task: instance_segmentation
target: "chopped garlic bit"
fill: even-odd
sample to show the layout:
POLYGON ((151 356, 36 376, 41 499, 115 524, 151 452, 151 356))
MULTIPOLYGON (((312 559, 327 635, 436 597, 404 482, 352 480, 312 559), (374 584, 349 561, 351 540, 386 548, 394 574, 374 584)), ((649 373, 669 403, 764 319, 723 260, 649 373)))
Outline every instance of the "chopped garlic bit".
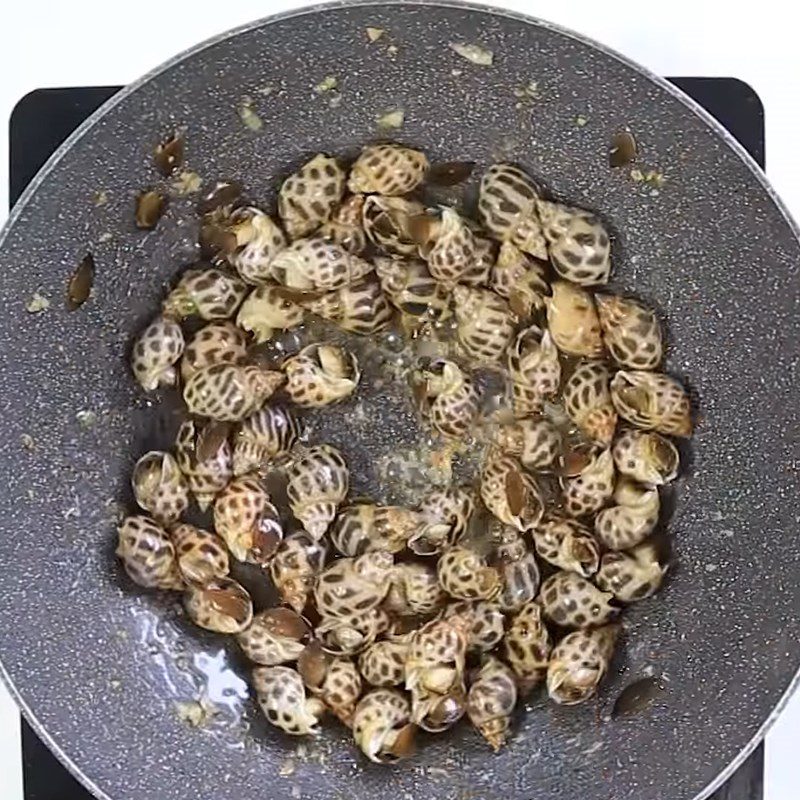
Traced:
POLYGON ((38 292, 34 292, 26 304, 26 310, 30 313, 38 313, 46 311, 50 306, 50 300, 38 292))
POLYGON ((582 115, 578 115, 575 119, 575 125, 580 128, 585 127, 588 122, 588 118, 582 115))
POLYGON ((23 448, 28 451, 33 452, 36 448, 36 443, 34 439, 31 435, 27 433, 23 433, 20 437, 20 442, 23 448))
POLYGON ((97 423, 97 414, 90 410, 81 410, 76 413, 76 419, 80 427, 85 430, 91 429, 97 423))
POLYGON ((336 90, 338 86, 338 79, 332 75, 328 75, 314 87, 314 91, 318 94, 324 94, 336 90))
POLYGON ((369 42, 374 42, 378 40, 385 34, 385 30, 381 28, 367 26, 366 29, 366 34, 369 42))
POLYGON ((396 45, 392 44, 387 49, 387 51, 390 56, 394 56, 399 52, 399 48, 396 45))
POLYGON ((193 727, 198 728, 205 726, 208 722, 217 712, 215 706, 204 697, 202 697, 197 700, 175 703, 178 717, 182 722, 186 722, 193 727))
POLYGON ((377 117, 376 120, 378 127, 385 130, 394 129, 399 129, 403 125, 405 117, 405 112, 401 109, 395 109, 377 117))
POLYGON ((94 193, 93 201, 95 206, 101 207, 107 204, 109 199, 106 190, 100 190, 94 193))
POLYGON ((238 108, 238 113, 241 120, 246 127, 253 131, 260 131, 263 127, 263 122, 252 107, 253 103, 252 98, 244 96, 238 108))
POLYGON ((635 182, 642 182, 644 179, 644 174, 639 168, 635 168, 630 170, 630 178, 635 182))
POLYGON ((460 56, 474 64, 485 66, 492 66, 494 57, 493 52, 476 44, 450 43, 450 48, 460 56))
POLYGON ((202 183, 202 178, 196 172, 190 171, 183 171, 171 184, 174 191, 179 195, 187 195, 195 193, 200 190, 202 183))

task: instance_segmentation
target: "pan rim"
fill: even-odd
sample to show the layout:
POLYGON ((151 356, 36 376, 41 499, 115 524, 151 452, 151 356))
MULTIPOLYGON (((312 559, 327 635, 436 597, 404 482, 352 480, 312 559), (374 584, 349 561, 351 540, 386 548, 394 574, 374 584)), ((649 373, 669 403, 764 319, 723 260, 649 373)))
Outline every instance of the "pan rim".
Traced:
MULTIPOLYGON (((111 111, 142 87, 184 61, 230 39, 283 21, 340 9, 363 7, 407 6, 458 9, 480 13, 524 23, 553 32, 593 49, 631 69, 666 92, 696 116, 722 140, 745 165, 780 213, 800 245, 800 227, 755 160, 724 126, 696 101, 665 79, 628 57, 590 37, 541 18, 468 0, 333 0, 267 16, 232 28, 202 41, 178 53, 124 87, 104 103, 76 128, 52 154, 26 187, 0 230, 0 249, 38 190, 68 152, 111 111)), ((0 678, 29 725, 68 771, 74 777, 100 800, 115 800, 88 777, 47 731, 18 690, 0 658, 0 678)), ((733 775, 761 742, 800 686, 800 664, 775 706, 756 732, 733 759, 716 777, 694 796, 693 800, 705 800, 733 775)))

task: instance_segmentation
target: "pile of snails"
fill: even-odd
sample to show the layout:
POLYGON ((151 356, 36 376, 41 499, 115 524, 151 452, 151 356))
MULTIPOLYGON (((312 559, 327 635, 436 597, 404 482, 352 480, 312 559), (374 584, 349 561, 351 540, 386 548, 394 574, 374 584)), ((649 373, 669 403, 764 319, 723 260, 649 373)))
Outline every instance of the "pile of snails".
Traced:
POLYGON ((672 437, 691 436, 691 401, 680 383, 660 370, 664 354, 661 325, 654 312, 634 299, 595 289, 610 280, 610 238, 598 215, 548 199, 527 173, 510 164, 492 164, 480 179, 476 222, 454 208, 426 205, 424 190, 434 174, 466 179, 464 165, 431 165, 423 152, 396 144, 368 145, 346 171, 338 159, 317 154, 281 184, 275 218, 224 189, 203 209, 199 240, 208 261, 184 272, 132 349, 132 373, 146 391, 178 385, 188 412, 171 451, 149 451, 138 460, 131 480, 140 512, 121 522, 117 552, 129 576, 141 586, 182 592, 187 617, 204 629, 232 636, 253 666, 251 686, 267 721, 291 735, 316 734, 321 717, 329 712, 350 729, 357 745, 374 762, 388 763, 411 754, 417 729, 441 733, 465 716, 496 751, 507 741, 516 704, 540 683, 554 702, 568 706, 591 699, 609 668, 624 606, 654 595, 667 569, 653 535, 660 518, 660 489, 679 474, 679 454, 672 437), (351 498, 346 455, 326 442, 310 443, 301 437, 305 411, 348 401, 358 392, 361 370, 355 354, 334 341, 314 341, 269 367, 251 355, 254 347, 315 317, 357 336, 398 329, 407 340, 436 345, 409 370, 409 398, 430 430, 446 442, 468 441, 483 454, 475 484, 433 488, 411 508, 351 498), (254 565, 277 592, 282 604, 257 611, 249 592, 229 575, 235 561, 254 565), (490 410, 482 403, 480 374, 488 372, 505 381, 505 402, 490 410), (211 516, 206 529, 182 521, 191 501, 211 516), (265 479, 281 474, 286 498, 269 495, 265 479))

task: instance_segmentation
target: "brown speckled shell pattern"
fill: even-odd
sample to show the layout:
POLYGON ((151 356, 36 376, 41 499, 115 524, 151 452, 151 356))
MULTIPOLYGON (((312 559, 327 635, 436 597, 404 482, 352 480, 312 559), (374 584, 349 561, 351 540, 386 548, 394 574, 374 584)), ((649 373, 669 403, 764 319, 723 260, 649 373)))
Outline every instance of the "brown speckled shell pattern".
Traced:
POLYGON ((604 624, 618 615, 619 608, 611 604, 612 596, 609 592, 603 592, 588 580, 573 572, 560 571, 549 577, 542 585, 539 599, 546 617, 556 624, 566 628, 585 628, 604 624))
POLYGON ((450 314, 450 292, 448 288, 433 279, 424 263, 417 260, 403 261, 390 258, 376 258, 375 269, 385 293, 390 302, 401 311, 413 317, 429 317, 433 319, 444 319, 450 314))
POLYGON ((519 680, 521 691, 526 692, 544 679, 552 646, 551 637, 543 621, 542 607, 534 600, 522 607, 513 618, 504 638, 503 645, 505 658, 519 680))
POLYGON ((319 231, 319 235, 323 238, 333 242, 352 254, 359 255, 366 248, 367 238, 362 218, 365 201, 365 195, 355 194, 347 197, 335 211, 329 220, 323 224, 319 231))
POLYGON ((428 159, 422 152, 396 144, 378 144, 365 147, 351 168, 348 187, 351 192, 374 193, 389 196, 405 195, 414 190, 423 180, 429 165, 428 159))
POLYGON ((659 486, 674 480, 677 475, 680 463, 679 451, 671 441, 655 432, 630 428, 620 432, 612 448, 615 465, 619 473, 643 484, 659 486))
POLYGON ((453 291, 458 339, 466 354, 480 364, 495 364, 504 359, 507 349, 513 338, 515 329, 515 319, 505 300, 489 290, 458 285, 453 291))
POLYGON ((246 589, 233 579, 221 576, 200 586, 189 584, 183 596, 184 607, 189 618, 200 627, 213 632, 225 634, 236 634, 246 629, 252 621, 253 613, 252 601, 246 589), (230 613, 228 603, 221 602, 219 598, 223 594, 229 599, 235 599, 236 614, 230 613))
POLYGON ((496 451, 490 451, 482 468, 480 487, 481 498, 489 511, 501 521, 523 531, 531 530, 541 518, 544 510, 544 504, 540 490, 533 476, 525 472, 514 458, 496 451), (519 513, 514 513, 510 507, 507 494, 508 474, 513 471, 518 473, 526 491, 525 503, 519 513))
POLYGON ((158 451, 150 451, 142 456, 135 465, 131 481, 134 495, 139 506, 162 524, 169 524, 179 519, 189 505, 189 486, 175 458, 169 453, 158 451))
POLYGON ((308 528, 309 523, 314 523, 313 530, 309 531, 316 539, 320 538, 335 515, 338 505, 342 503, 349 489, 349 472, 346 462, 339 451, 328 445, 319 445, 310 448, 296 459, 287 469, 287 494, 290 506, 296 517, 308 528))
POLYGON ((212 532, 184 523, 171 528, 169 535, 175 549, 178 568, 184 581, 188 584, 204 585, 213 579, 227 576, 229 572, 229 557, 227 548, 221 538, 212 532))
POLYGON ((526 552, 520 556, 512 559, 501 560, 497 567, 500 573, 502 587, 497 599, 497 603, 504 611, 511 612, 519 610, 524 604, 535 598, 539 589, 541 578, 539 567, 533 552, 526 552))
POLYGON ((429 271, 435 280, 448 284, 457 283, 461 277, 474 263, 476 250, 473 234, 455 210, 449 208, 445 208, 432 246, 426 257, 429 271))
POLYGON ((577 476, 569 478, 562 479, 564 505, 568 514, 576 518, 591 514, 599 510, 609 501, 613 494, 615 486, 615 472, 613 458, 610 450, 604 450, 593 456, 591 460, 577 476))
POLYGON ((352 254, 336 243, 319 237, 297 239, 271 261, 271 276, 279 283, 289 288, 304 291, 334 291, 350 284, 363 277, 371 271, 372 267, 368 262, 352 254))
MULTIPOLYGON (((298 658, 305 648, 304 637, 296 638, 278 630, 275 621, 274 613, 277 609, 269 609, 254 615, 250 625, 243 631, 236 636, 237 642, 247 658, 255 664, 263 666, 274 666, 294 661, 298 658)), ((277 611, 286 611, 278 607, 277 611)))
POLYGON ((548 330, 543 331, 537 326, 532 326, 518 333, 508 355, 508 367, 512 385, 512 394, 514 413, 516 417, 523 418, 541 411, 543 400, 553 395, 558 391, 561 380, 561 365, 558 353, 548 330))
POLYGON ((496 596, 501 588, 500 576, 495 568, 488 566, 485 559, 475 552, 465 547, 454 546, 444 552, 438 562, 437 569, 440 584, 452 598, 467 600, 490 599, 496 596))
POLYGON ((276 330, 289 330, 303 323, 305 312, 303 306, 289 299, 283 295, 279 286, 265 283, 252 290, 243 303, 239 310, 236 321, 237 326, 253 333, 256 343, 261 343, 271 338, 276 330))
POLYGON ((593 297, 589 292, 576 285, 563 281, 556 281, 551 284, 552 297, 547 300, 547 318, 548 328, 553 341, 559 350, 568 355, 589 358, 599 358, 604 352, 601 328, 593 297))
POLYGON ((398 506, 382 506, 364 503, 358 503, 342 509, 336 518, 329 532, 330 541, 339 552, 346 556, 354 557, 370 551, 379 550, 394 553, 404 549, 410 536, 421 523, 419 515, 414 511, 398 506))
POLYGON ((374 276, 368 276, 365 280, 351 286, 347 286, 319 298, 306 301, 304 305, 307 310, 333 322, 341 329, 364 336, 380 331, 389 325, 391 319, 392 311, 379 282, 374 276))
POLYGON ((548 243, 548 253, 555 270, 563 278, 579 285, 588 286, 608 283, 611 267, 610 252, 611 248, 609 236, 602 223, 596 215, 583 210, 548 201, 538 201, 539 220, 548 243))
POLYGON ((284 361, 282 368, 286 378, 285 391, 294 404, 302 408, 319 408, 339 402, 350 396, 356 389, 360 376, 356 357, 351 353, 335 345, 325 345, 337 360, 336 373, 320 360, 319 354, 323 345, 313 344, 303 348, 300 352, 284 361))
POLYGON ((259 480, 252 476, 245 475, 234 479, 217 495, 214 505, 214 526, 217 533, 223 538, 234 557, 241 561, 264 564, 273 556, 283 538, 283 534, 278 511, 270 501, 268 494, 259 480))
POLYGON ((165 317, 157 317, 142 332, 133 346, 131 357, 131 365, 135 378, 146 391, 153 391, 159 386, 168 386, 176 384, 177 375, 174 366, 184 351, 185 341, 180 325, 172 319, 165 317))
POLYGON ((667 375, 642 371, 618 371, 611 381, 611 395, 620 417, 640 428, 656 431, 663 434, 686 437, 692 434, 692 421, 690 400, 682 385, 673 378, 667 375))
POLYGON ((358 660, 358 667, 364 679, 374 687, 386 687, 401 686, 405 679, 405 661, 410 648, 410 636, 393 639, 383 639, 372 644, 360 653, 358 660))
POLYGON ((386 197, 378 195, 368 195, 365 200, 362 214, 364 230, 369 241, 381 251, 391 256, 414 257, 418 256, 418 244, 407 234, 405 222, 412 216, 422 215, 425 209, 421 203, 401 197, 386 197))
POLYGON ((271 462, 288 456, 300 436, 301 424, 296 415, 288 408, 277 405, 266 405, 242 421, 233 436, 233 473, 238 476, 254 471, 264 470, 271 462))
POLYGON ((505 616, 496 603, 491 601, 479 600, 477 601, 458 601, 449 603, 444 611, 444 618, 455 616, 462 618, 466 621, 467 651, 481 653, 488 652, 495 648, 503 637, 505 629, 505 616))
POLYGON ((612 593, 620 602, 629 603, 644 599, 654 594, 660 586, 665 572, 656 555, 655 548, 648 543, 642 543, 628 552, 608 552, 604 554, 599 571, 595 579, 599 588, 612 593))
POLYGON ((491 268, 490 286, 496 293, 506 298, 510 298, 515 294, 527 303, 527 314, 544 306, 543 298, 549 295, 550 291, 544 264, 529 257, 510 242, 504 242, 501 246, 496 260, 491 268))
POLYGON ((598 570, 600 559, 600 548, 591 531, 579 521, 567 518, 554 517, 542 521, 534 530, 532 535, 537 554, 546 561, 563 570, 573 571, 584 577, 588 578, 598 570))
POLYGON ((325 562, 326 550, 323 545, 316 542, 304 531, 286 537, 280 544, 277 551, 269 563, 270 576, 282 601, 298 613, 302 612, 325 562))
POLYGON ((492 441, 498 448, 512 456, 518 457, 523 466, 532 471, 547 469, 562 452, 562 437, 557 427, 545 417, 530 417, 515 422, 502 424, 492 433, 492 441))
POLYGON ((327 708, 345 725, 350 726, 355 709, 362 691, 362 679, 357 667, 350 658, 336 657, 328 668, 322 685, 316 693, 324 703, 327 708))
POLYGON ((547 674, 548 693, 551 699, 561 704, 572 705, 586 700, 594 695, 599 684, 609 669, 610 662, 618 632, 618 626, 608 625, 590 630, 580 630, 569 634, 560 641, 552 651, 547 674))
POLYGON ((467 713, 472 723, 496 751, 505 743, 507 731, 510 727, 512 713, 517 701, 517 687, 513 672, 497 658, 490 657, 482 666, 475 680, 470 687, 468 697, 467 713))
POLYGON ((247 345, 245 336, 241 329, 229 321, 208 323, 195 334, 185 349, 181 362, 181 378, 184 384, 199 370, 212 365, 222 363, 243 364, 247 355, 247 345))
POLYGON ((376 608, 366 613, 322 617, 320 622, 315 631, 323 649, 327 652, 336 655, 354 656, 376 641, 378 637, 389 629, 390 625, 389 617, 382 608, 376 608))
POLYGON ((440 584, 435 567, 429 563, 398 563, 394 568, 391 579, 391 586, 383 607, 391 614, 402 616, 429 616, 438 612, 445 606, 448 598, 440 584))
POLYGON ((390 752, 399 732, 410 723, 411 715, 410 703, 406 696, 399 691, 387 688, 378 688, 366 693, 358 703, 353 718, 353 734, 356 742, 365 754, 372 760, 378 763, 391 763, 398 759, 390 752))
POLYGON ((306 691, 302 679, 296 670, 283 666, 262 667, 253 669, 253 683, 258 703, 268 721, 290 735, 316 734, 318 719, 323 710, 322 703, 306 697, 306 691))
POLYGON ((424 496, 419 505, 419 511, 430 524, 445 524, 449 526, 450 532, 450 543, 455 544, 467 528, 474 512, 475 504, 472 494, 464 488, 458 487, 451 487, 447 489, 433 491, 424 496))
POLYGON ((406 679, 405 688, 410 691, 429 692, 444 694, 455 686, 460 686, 463 680, 467 643, 467 626, 464 620, 458 617, 449 617, 445 619, 433 621, 416 630, 412 638, 411 647, 406 663, 406 679))
POLYGON ((115 554, 120 558, 127 573, 135 583, 146 588, 170 589, 179 590, 183 588, 183 581, 179 573, 174 546, 167 533, 154 519, 141 515, 127 517, 118 528, 118 542, 115 554))
POLYGON ((655 312, 637 301, 613 295, 598 294, 595 298, 599 321, 602 329, 604 344, 611 358, 623 368, 646 370, 656 369, 663 358, 663 337, 660 323, 655 312))
POLYGON ((181 425, 176 438, 175 449, 176 459, 201 510, 205 510, 213 501, 214 496, 227 485, 232 475, 232 457, 230 444, 227 439, 221 442, 216 454, 200 463, 197 459, 197 439, 199 431, 197 424, 191 420, 186 420, 181 425))
POLYGON ((606 363, 601 361, 585 361, 577 365, 565 383, 563 391, 564 408, 570 417, 581 429, 588 439, 606 446, 611 444, 617 426, 617 413, 612 401, 609 387, 611 372, 606 363))
POLYGON ((323 154, 318 154, 286 179, 281 186, 278 196, 278 211, 286 231, 291 239, 296 239, 310 234, 328 220, 341 199, 345 189, 345 173, 336 160, 323 154))
POLYGON ((184 388, 183 396, 190 413, 220 421, 239 421, 259 407, 285 380, 280 372, 266 370, 258 366, 238 365, 223 363, 210 366, 200 370, 194 374, 184 388))
POLYGON ((359 568, 359 559, 386 555, 380 552, 367 554, 356 558, 339 558, 325 569, 318 578, 314 593, 317 609, 321 616, 349 618, 367 614, 378 606, 384 599, 389 589, 389 579, 391 571, 391 557, 389 557, 389 567, 380 571, 376 576, 362 574, 359 568))
POLYGON ((247 292, 247 285, 239 278, 221 270, 212 268, 203 270, 191 269, 184 272, 175 288, 169 293, 163 304, 163 312, 165 316, 185 317, 196 316, 208 321, 228 319, 233 316, 244 299, 247 292))
POLYGON ((430 422, 434 429, 445 436, 458 438, 462 437, 470 431, 474 424, 479 413, 480 399, 480 393, 471 377, 456 367, 455 378, 442 387, 442 390, 431 399, 427 411, 430 422))
POLYGON ((615 494, 616 505, 601 510, 595 518, 595 533, 605 547, 614 550, 623 550, 633 547, 643 541, 655 528, 658 522, 660 507, 660 500, 658 489, 638 486, 632 486, 625 491, 619 491, 626 488, 624 481, 620 481, 615 494))
POLYGON ((231 216, 231 223, 236 234, 238 246, 235 251, 227 256, 227 260, 245 282, 252 285, 262 284, 269 279, 271 262, 278 253, 286 247, 286 238, 280 227, 269 215, 257 208, 245 207, 234 211, 231 216))
POLYGON ((528 175, 519 168, 509 164, 493 164, 484 174, 481 180, 478 207, 479 215, 484 226, 491 234, 501 241, 506 240, 528 253, 539 259, 547 259, 547 247, 538 219, 536 207, 539 191, 528 175))

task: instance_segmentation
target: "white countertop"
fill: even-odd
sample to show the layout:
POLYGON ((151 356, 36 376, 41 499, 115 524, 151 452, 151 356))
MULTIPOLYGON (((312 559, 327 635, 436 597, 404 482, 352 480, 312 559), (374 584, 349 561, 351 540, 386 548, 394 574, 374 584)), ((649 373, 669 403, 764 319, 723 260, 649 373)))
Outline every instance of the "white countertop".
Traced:
MULTIPOLYGON (((800 219, 800 160, 797 155, 800 103, 797 78, 800 73, 800 50, 793 18, 782 0, 762 0, 756 5, 743 6, 723 0, 675 0, 659 3, 625 0, 612 4, 588 0, 502 0, 501 6, 551 20, 602 41, 661 75, 736 76, 753 85, 766 106, 766 139, 769 177, 795 217, 800 219)), ((0 29, 4 33, 0 57, 0 117, 6 118, 15 102, 28 91, 40 87, 127 83, 174 54, 214 34, 271 13, 305 5, 291 0, 239 0, 235 3, 194 3, 147 0, 122 3, 87 0, 40 0, 34 5, 12 2, 0 10, 0 29)), ((797 757, 800 734, 800 694, 793 699, 767 737, 765 800, 796 800, 800 794, 800 765, 797 757)), ((19 731, 16 708, 0 686, 0 778, 0 796, 5 800, 22 800, 19 731)), ((0 122, 0 221, 7 205, 7 124, 0 122)))

